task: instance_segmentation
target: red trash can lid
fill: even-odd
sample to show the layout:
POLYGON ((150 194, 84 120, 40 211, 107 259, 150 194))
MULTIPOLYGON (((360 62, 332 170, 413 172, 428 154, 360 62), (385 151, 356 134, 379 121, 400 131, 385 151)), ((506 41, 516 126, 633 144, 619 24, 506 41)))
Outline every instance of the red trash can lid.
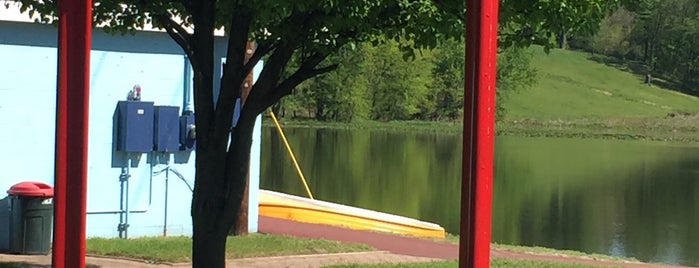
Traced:
POLYGON ((23 196, 49 197, 53 197, 54 193, 53 187, 45 183, 39 182, 25 181, 27 182, 21 182, 14 185, 6 192, 10 195, 23 196))

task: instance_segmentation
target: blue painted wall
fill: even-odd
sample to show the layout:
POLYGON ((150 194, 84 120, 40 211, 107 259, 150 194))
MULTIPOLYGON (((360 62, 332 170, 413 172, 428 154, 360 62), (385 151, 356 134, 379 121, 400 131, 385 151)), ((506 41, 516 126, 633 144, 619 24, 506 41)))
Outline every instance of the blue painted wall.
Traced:
MULTIPOLYGON (((118 101, 125 100, 129 90, 137 83, 142 87, 142 101, 153 101, 157 105, 177 106, 184 110, 184 91, 191 88, 191 78, 186 78, 186 70, 189 66, 181 50, 166 34, 157 32, 140 32, 135 35, 113 36, 96 29, 93 34, 93 50, 91 54, 91 82, 88 163, 88 215, 87 236, 114 237, 118 235, 117 226, 120 220, 118 212, 122 206, 119 176, 125 166, 126 155, 114 151, 113 139, 114 113, 118 101)), ((56 77, 56 27, 37 24, 0 21, 0 148, 4 149, 0 157, 0 198, 6 196, 5 191, 19 181, 39 181, 53 184, 56 77)), ((129 214, 128 236, 162 235, 164 230, 170 235, 191 235, 190 201, 191 195, 190 187, 194 182, 194 153, 179 153, 174 155, 142 154, 130 155, 129 209, 138 212, 129 214), (167 185, 167 228, 164 227, 167 185), (156 173, 169 167, 172 171, 156 173)), ((259 178, 259 160, 260 128, 258 123, 252 152, 251 175, 251 193, 257 186, 255 178, 259 178)), ((219 38, 216 42, 216 57, 221 60, 225 53, 225 40, 219 38)), ((250 231, 256 231, 256 204, 251 211, 250 231)), ((250 204, 255 204, 256 196, 252 195, 250 204)))

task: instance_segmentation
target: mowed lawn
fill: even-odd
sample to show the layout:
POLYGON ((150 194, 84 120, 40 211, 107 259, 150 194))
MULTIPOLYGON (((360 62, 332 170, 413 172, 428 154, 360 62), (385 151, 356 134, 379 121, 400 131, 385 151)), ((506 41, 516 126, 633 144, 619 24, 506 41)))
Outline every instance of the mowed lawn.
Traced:
POLYGON ((592 60, 590 53, 562 50, 552 50, 550 54, 546 54, 541 47, 533 47, 529 49, 533 55, 532 64, 538 71, 538 83, 532 87, 512 94, 502 103, 507 111, 507 121, 528 118, 541 120, 564 119, 597 118, 655 118, 664 117, 671 113, 683 112, 692 113, 699 113, 699 98, 661 87, 657 85, 649 86, 644 83, 644 75, 623 71, 612 66, 592 60))

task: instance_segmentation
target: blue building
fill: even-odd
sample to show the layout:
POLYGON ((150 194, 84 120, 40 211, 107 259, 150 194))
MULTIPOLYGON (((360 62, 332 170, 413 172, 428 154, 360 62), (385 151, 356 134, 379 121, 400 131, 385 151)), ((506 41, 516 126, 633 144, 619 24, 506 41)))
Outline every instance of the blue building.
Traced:
MULTIPOLYGON (((192 232, 190 212, 191 190, 194 184, 194 151, 179 151, 172 153, 126 153, 116 149, 117 102, 126 100, 130 90, 138 85, 142 88, 141 101, 152 102, 157 106, 173 106, 178 108, 178 114, 193 110, 191 68, 181 48, 164 32, 152 31, 140 31, 134 35, 110 35, 97 28, 93 33, 91 60, 88 167, 87 237, 101 237, 171 235, 188 235, 192 232)), ((4 149, 0 157, 0 198, 6 197, 5 191, 17 182, 36 181, 53 185, 54 175, 57 57, 57 27, 16 20, 3 20, 4 7, 0 7, 0 62, 0 147, 4 149)), ((250 231, 257 231, 257 191, 259 178, 260 122, 258 118, 251 162, 250 231)), ((217 38, 215 51, 218 65, 225 61, 225 38, 217 38)), ((254 73, 259 75, 259 64, 254 73)))

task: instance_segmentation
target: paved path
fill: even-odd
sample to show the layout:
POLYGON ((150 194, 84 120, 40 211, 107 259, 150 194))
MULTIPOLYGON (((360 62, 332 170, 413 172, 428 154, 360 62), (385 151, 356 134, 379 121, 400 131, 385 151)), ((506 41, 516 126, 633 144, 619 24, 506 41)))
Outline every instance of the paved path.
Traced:
MULTIPOLYGON (((264 233, 283 234, 303 237, 327 239, 348 242, 367 243, 380 251, 352 253, 324 254, 251 258, 231 260, 227 261, 227 267, 241 267, 250 268, 323 267, 328 265, 353 263, 358 264, 418 262, 458 259, 458 248, 456 244, 424 239, 381 233, 360 231, 322 225, 302 223, 265 217, 260 217, 259 230, 264 233)), ((500 250, 492 250, 491 256, 497 258, 523 259, 568 262, 596 265, 604 265, 618 267, 630 267, 653 268, 668 267, 677 268, 682 266, 676 266, 630 262, 598 260, 587 257, 576 257, 546 254, 523 253, 500 250)), ((150 264, 135 260, 119 259, 92 256, 88 256, 86 260, 88 267, 100 267, 111 268, 126 267, 143 268, 166 267, 190 267, 190 263, 172 264, 150 264)), ((0 254, 0 263, 7 262, 19 262, 25 264, 25 267, 50 267, 51 260, 50 256, 34 255, 18 255, 0 254)))
POLYGON ((420 257, 415 257, 395 254, 384 251, 376 251, 372 252, 348 253, 332 254, 310 255, 271 257, 253 258, 228 261, 226 267, 233 267, 258 268, 264 268, 269 267, 273 268, 298 267, 324 267, 329 265, 346 264, 368 264, 391 263, 424 262, 434 261, 435 259, 420 257))
MULTIPOLYGON (((226 266, 231 267, 254 268, 291 268, 322 267, 330 265, 345 264, 366 264, 389 263, 423 262, 434 261, 435 259, 394 254, 386 251, 373 251, 367 252, 328 254, 302 255, 271 257, 247 258, 227 261, 226 266)), ((149 264, 142 261, 89 256, 85 259, 89 267, 119 268, 124 267, 136 268, 181 267, 190 267, 191 263, 161 264, 149 264)), ((6 262, 21 263, 26 267, 37 268, 46 268, 50 267, 51 259, 50 255, 20 255, 0 254, 0 263, 6 262)))
MULTIPOLYGON (((441 259, 458 259, 458 245, 426 239, 389 234, 354 230, 324 225, 302 223, 261 216, 259 220, 259 230, 264 233, 285 234, 302 237, 320 238, 348 242, 364 243, 372 246, 377 249, 403 255, 441 259)), ((642 267, 649 268, 672 267, 677 268, 681 266, 614 261, 593 259, 588 257, 576 257, 547 254, 523 253, 493 249, 490 257, 499 258, 522 259, 580 263, 594 265, 605 265, 619 267, 642 267)))
POLYGON ((327 225, 311 224, 260 216, 259 221, 259 231, 263 233, 280 234, 311 238, 318 238, 348 242, 362 243, 370 245, 379 250, 385 250, 397 254, 442 259, 458 259, 458 245, 452 243, 438 242, 430 240, 384 233, 362 231, 336 227, 327 225))

